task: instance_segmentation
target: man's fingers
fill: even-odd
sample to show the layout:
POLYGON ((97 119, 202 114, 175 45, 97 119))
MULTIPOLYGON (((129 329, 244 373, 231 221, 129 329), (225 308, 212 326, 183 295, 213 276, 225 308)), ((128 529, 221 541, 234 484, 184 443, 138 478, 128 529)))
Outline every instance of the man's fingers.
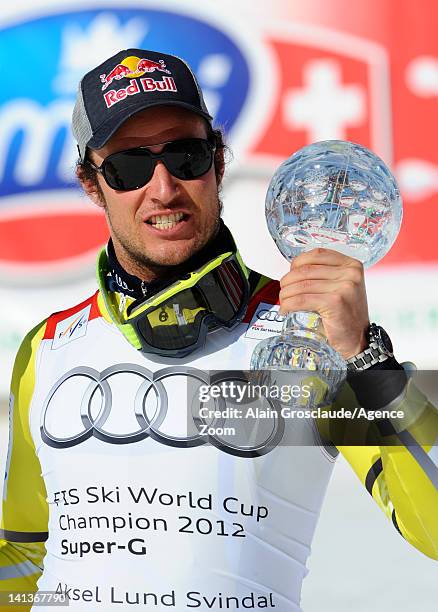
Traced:
POLYGON ((350 292, 354 292, 355 288, 353 281, 342 279, 344 280, 339 280, 303 279, 303 280, 295 282, 286 286, 281 289, 279 295, 281 303, 282 302, 287 299, 302 294, 341 294, 347 296, 350 292))
POLYGON ((281 278, 279 287, 283 288, 295 283, 307 280, 328 280, 337 281, 346 280, 361 284, 364 276, 362 266, 347 267, 343 266, 335 266, 312 264, 306 264, 293 269, 281 278))
POLYGON ((320 247, 301 254, 292 260, 291 269, 294 269, 303 265, 310 264, 317 264, 339 266, 343 265, 348 266, 359 266, 361 265, 359 261, 353 258, 330 249, 320 247))
POLYGON ((338 293, 328 294, 324 292, 322 293, 303 293, 286 298, 281 301, 280 312, 282 314, 286 314, 290 312, 306 311, 317 312, 322 315, 325 312, 338 308, 344 299, 343 296, 338 293))
POLYGON ((281 287, 304 280, 340 280, 346 277, 350 278, 350 268, 345 269, 338 266, 327 266, 316 264, 305 264, 299 267, 291 269, 291 271, 284 275, 280 282, 281 287))

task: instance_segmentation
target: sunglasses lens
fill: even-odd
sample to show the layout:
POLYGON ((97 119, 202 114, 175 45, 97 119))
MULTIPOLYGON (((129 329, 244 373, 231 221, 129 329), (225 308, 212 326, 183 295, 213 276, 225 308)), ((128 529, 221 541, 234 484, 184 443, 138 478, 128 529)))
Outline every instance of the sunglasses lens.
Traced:
POLYGON ((202 139, 187 139, 168 143, 161 154, 157 155, 142 147, 114 153, 105 159, 103 166, 103 176, 110 187, 116 190, 126 191, 137 189, 145 185, 152 177, 155 165, 155 158, 163 159, 165 165, 169 172, 177 178, 187 180, 200 177, 210 169, 213 159, 213 148, 209 141, 202 139))
POLYGON ((189 139, 172 142, 166 145, 164 158, 164 162, 168 170, 176 177, 180 179, 187 180, 197 178, 203 175, 210 169, 213 159, 213 149, 211 145, 207 140, 201 139, 189 139))
POLYGON ((153 173, 154 163, 148 150, 140 149, 133 149, 114 154, 108 157, 105 161, 103 170, 105 179, 109 186, 116 190, 133 190, 143 186, 149 181, 153 173))

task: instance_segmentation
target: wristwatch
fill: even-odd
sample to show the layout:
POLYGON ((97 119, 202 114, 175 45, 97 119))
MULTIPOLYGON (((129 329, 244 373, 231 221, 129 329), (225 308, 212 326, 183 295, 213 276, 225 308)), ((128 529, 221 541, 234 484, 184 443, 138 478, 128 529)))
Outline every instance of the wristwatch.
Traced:
POLYGON ((369 346, 362 352, 348 359, 347 360, 347 367, 348 371, 353 372, 363 371, 378 363, 386 361, 388 358, 393 357, 393 348, 392 343, 388 334, 381 326, 371 323, 368 329, 368 336, 369 346))

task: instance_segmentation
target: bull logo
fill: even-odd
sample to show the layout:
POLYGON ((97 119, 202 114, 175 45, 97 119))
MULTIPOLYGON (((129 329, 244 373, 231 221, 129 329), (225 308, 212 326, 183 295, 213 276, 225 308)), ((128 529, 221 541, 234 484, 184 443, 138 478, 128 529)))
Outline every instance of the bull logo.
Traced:
POLYGON ((120 80, 123 78, 136 78, 146 73, 150 73, 156 70, 167 74, 171 74, 163 60, 155 61, 148 59, 131 56, 126 58, 120 63, 115 66, 108 74, 101 74, 100 77, 102 84, 103 82, 102 91, 104 91, 114 80, 120 80))

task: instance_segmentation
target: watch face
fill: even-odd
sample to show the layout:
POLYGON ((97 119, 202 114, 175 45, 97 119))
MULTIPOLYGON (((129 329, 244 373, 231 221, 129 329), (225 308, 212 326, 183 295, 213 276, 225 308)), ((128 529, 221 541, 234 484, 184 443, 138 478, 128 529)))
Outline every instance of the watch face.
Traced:
POLYGON ((393 346, 390 338, 386 331, 380 326, 376 326, 374 330, 375 336, 378 343, 382 351, 391 356, 393 355, 393 346))

